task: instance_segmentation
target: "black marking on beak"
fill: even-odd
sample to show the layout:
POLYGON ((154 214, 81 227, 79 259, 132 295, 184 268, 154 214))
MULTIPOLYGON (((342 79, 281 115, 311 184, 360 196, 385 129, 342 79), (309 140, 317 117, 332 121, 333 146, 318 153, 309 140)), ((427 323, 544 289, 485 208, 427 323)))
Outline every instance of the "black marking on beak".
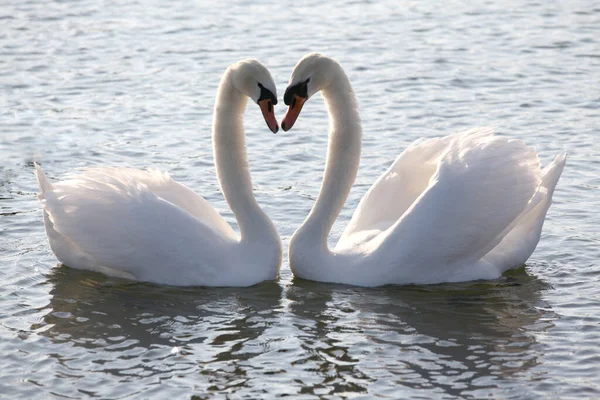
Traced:
POLYGON ((308 97, 308 90, 307 86, 310 80, 310 77, 304 81, 294 85, 287 88, 284 95, 284 103, 289 106, 290 104, 293 108, 295 105, 295 96, 301 97, 307 99, 308 97))
MULTIPOLYGON (((277 99, 275 95, 268 89, 267 89, 260 83, 258 83, 258 86, 261 90, 260 96, 257 101, 257 103, 261 101, 261 100, 270 99, 272 103, 272 104, 276 105, 277 103, 277 99)), ((271 110, 272 109, 268 110, 271 111, 271 110)))

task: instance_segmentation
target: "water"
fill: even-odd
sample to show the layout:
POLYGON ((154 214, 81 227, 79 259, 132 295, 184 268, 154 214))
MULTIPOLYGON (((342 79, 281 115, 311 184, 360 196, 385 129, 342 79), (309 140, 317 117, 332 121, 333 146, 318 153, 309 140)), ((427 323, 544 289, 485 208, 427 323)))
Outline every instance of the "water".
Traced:
MULTIPOLYGON (((0 8, 0 353, 0 398, 205 398, 340 397, 427 398, 600 398, 600 267, 599 262, 600 186, 600 8, 594 0, 558 3, 529 1, 483 2, 305 1, 292 6, 286 2, 161 2, 37 1, 5 1, 0 8), (285 261, 279 280, 244 289, 182 289, 133 283, 58 266, 45 238, 31 161, 40 160, 51 179, 83 166, 106 165, 161 168, 202 194, 233 223, 214 176, 210 138, 211 112, 218 79, 228 64, 248 56, 260 58, 273 72, 281 97, 294 64, 308 51, 321 51, 342 61, 357 91, 365 130, 361 171, 332 237, 338 237, 363 193, 404 147, 421 136, 431 137, 479 125, 494 125, 501 134, 522 138, 537 148, 544 164, 565 149, 570 157, 554 197, 539 246, 525 267, 496 281, 422 287, 356 288, 294 280, 285 261)), ((258 200, 273 219, 287 248, 288 239, 309 211, 319 188, 325 158, 327 119, 321 99, 310 100, 293 131, 271 135, 254 105, 247 112, 249 156, 258 200)))

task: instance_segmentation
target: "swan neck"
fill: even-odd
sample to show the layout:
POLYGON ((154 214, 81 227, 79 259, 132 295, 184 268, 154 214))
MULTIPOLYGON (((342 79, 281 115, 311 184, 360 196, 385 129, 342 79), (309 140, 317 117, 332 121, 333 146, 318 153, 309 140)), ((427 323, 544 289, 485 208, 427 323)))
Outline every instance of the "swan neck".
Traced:
POLYGON ((330 121, 328 149, 323 179, 319 195, 303 227, 307 237, 311 237, 319 242, 321 248, 327 248, 327 238, 346 200, 357 175, 360 159, 362 130, 357 101, 354 91, 346 74, 340 66, 330 84, 322 92, 328 112, 330 121))
POLYGON ((253 187, 247 157, 244 124, 244 113, 247 103, 247 97, 233 86, 232 82, 231 71, 228 70, 222 78, 218 91, 214 110, 213 133, 213 147, 217 177, 222 191, 227 202, 235 216, 240 228, 242 242, 254 238, 258 238, 260 232, 265 230, 274 231, 275 229, 272 223, 259 206, 253 194, 253 187))

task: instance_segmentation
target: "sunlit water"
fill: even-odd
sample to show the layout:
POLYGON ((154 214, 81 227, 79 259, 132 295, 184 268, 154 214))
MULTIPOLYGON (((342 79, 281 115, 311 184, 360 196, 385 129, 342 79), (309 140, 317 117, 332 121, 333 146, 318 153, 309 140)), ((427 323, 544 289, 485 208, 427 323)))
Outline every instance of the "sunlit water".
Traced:
MULTIPOLYGON (((291 397, 474 398, 600 398, 600 234, 600 5, 593 0, 548 4, 542 1, 484 2, 304 1, 214 2, 11 1, 0 7, 0 397, 13 398, 206 398, 214 395, 252 398, 291 397), (244 289, 184 289, 137 284, 58 266, 45 238, 32 161, 38 160, 53 180, 81 166, 108 165, 162 168, 203 195, 234 224, 215 180, 210 139, 211 112, 218 79, 228 64, 248 56, 260 58, 271 70, 282 95, 294 64, 308 51, 321 51, 342 61, 356 89, 365 130, 360 174, 332 237, 337 238, 365 190, 410 142, 475 126, 492 125, 502 134, 522 138, 537 147, 544 165, 563 149, 569 152, 568 163, 555 194, 539 246, 525 267, 496 281, 419 287, 356 288, 294 280, 286 261, 279 280, 244 289)), ((310 209, 319 188, 326 147, 327 118, 321 99, 310 100, 293 131, 270 134, 256 106, 250 105, 246 119, 250 160, 257 198, 274 221, 287 248, 288 239, 310 209)))

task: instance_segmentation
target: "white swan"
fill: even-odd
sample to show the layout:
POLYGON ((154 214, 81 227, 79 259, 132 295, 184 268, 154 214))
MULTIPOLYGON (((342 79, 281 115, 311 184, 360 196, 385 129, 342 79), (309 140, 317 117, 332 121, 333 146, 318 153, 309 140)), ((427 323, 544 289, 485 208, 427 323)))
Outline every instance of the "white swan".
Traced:
POLYGON ((542 170, 535 150, 522 141, 494 136, 490 129, 480 128, 444 137, 417 141, 407 148, 374 184, 362 199, 333 252, 327 248, 327 237, 346 199, 357 173, 361 148, 361 126, 354 92, 342 67, 336 61, 319 54, 310 54, 302 59, 294 69, 284 99, 289 108, 281 124, 285 131, 292 127, 305 101, 318 91, 322 92, 330 118, 329 146, 321 191, 308 217, 291 238, 289 254, 290 266, 296 276, 310 280, 366 286, 389 284, 428 284, 498 278, 505 270, 523 265, 537 245, 546 213, 551 203, 553 191, 565 164, 566 155, 559 155, 552 163, 542 170))
POLYGON ((270 129, 275 133, 278 129, 272 106, 277 103, 275 84, 268 70, 256 60, 244 60, 230 66, 223 75, 218 91, 214 110, 213 143, 215 162, 218 178, 225 197, 239 223, 241 238, 209 203, 190 189, 170 178, 167 173, 120 168, 93 168, 58 183, 51 183, 37 164, 36 173, 41 192, 38 196, 43 206, 45 227, 52 251, 63 264, 76 268, 98 271, 109 275, 162 284, 186 286, 246 286, 277 278, 282 259, 281 241, 274 226, 255 200, 247 162, 243 116, 248 97, 257 102, 270 129))

